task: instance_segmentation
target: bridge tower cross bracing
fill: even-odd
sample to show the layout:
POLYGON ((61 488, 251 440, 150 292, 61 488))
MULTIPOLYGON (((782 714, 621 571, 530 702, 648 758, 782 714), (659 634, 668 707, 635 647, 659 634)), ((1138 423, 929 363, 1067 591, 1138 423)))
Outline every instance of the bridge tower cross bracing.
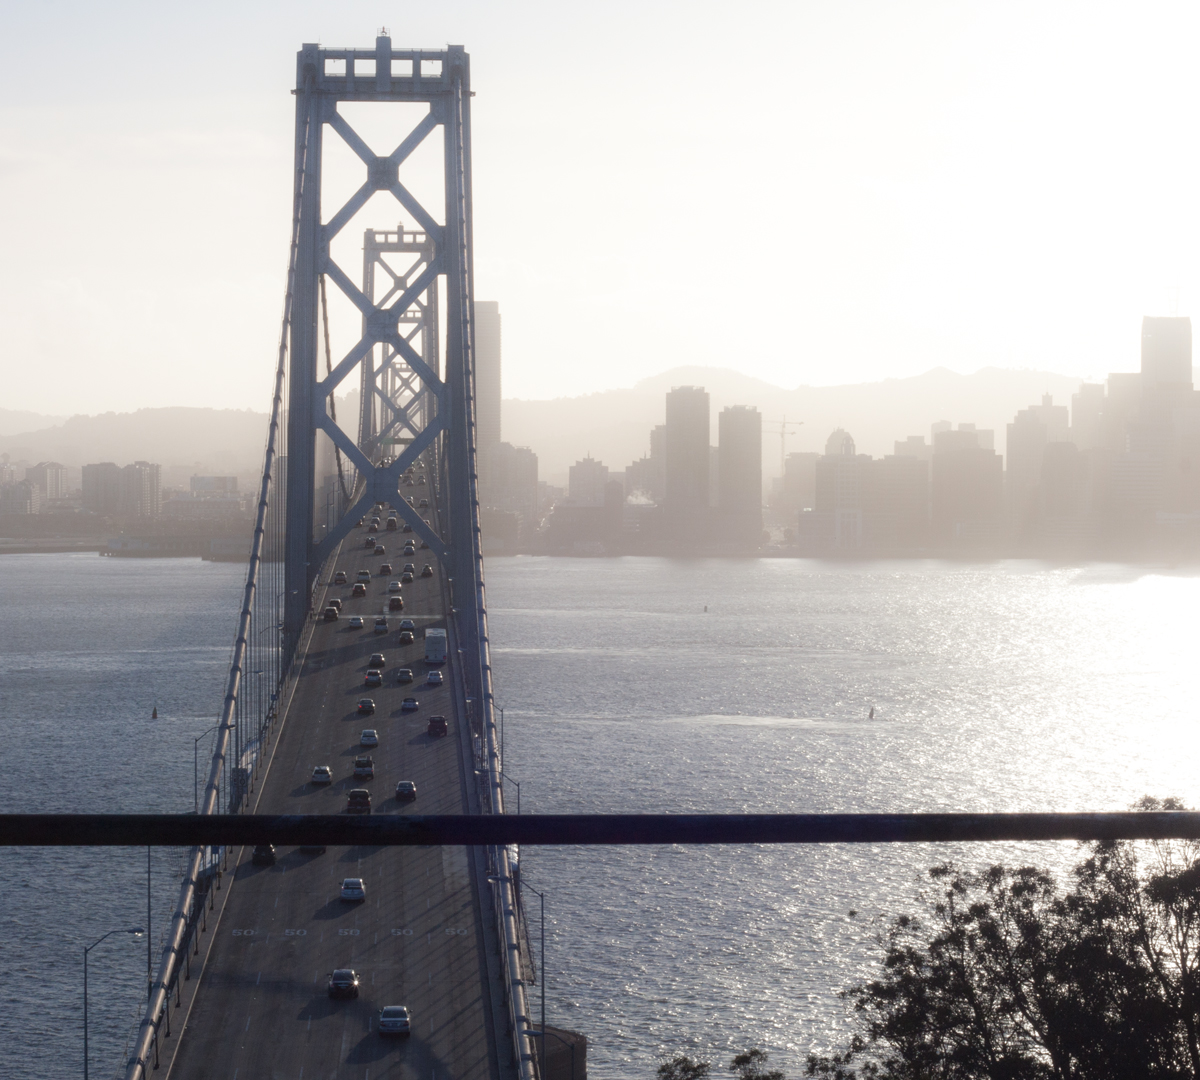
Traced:
POLYGON ((317 574, 331 552, 375 502, 389 502, 444 565, 454 607, 466 616, 457 623, 468 699, 482 701, 484 675, 476 608, 481 591, 474 427, 473 286, 469 57, 460 45, 440 51, 393 49, 390 38, 381 35, 373 50, 331 49, 305 44, 297 55, 296 142, 298 253, 290 335, 284 630, 285 657, 292 657, 309 615, 317 574), (357 287, 331 255, 331 243, 376 192, 389 192, 416 224, 412 232, 370 233, 364 251, 364 288, 357 287), (427 103, 428 111, 391 153, 377 155, 338 109, 341 102, 427 103), (322 430, 358 472, 350 506, 318 531, 315 493, 317 434, 322 430), (320 279, 324 275, 361 313, 361 337, 324 377, 318 361, 321 340, 320 279), (400 179, 401 166, 436 129, 442 129, 445 222, 439 222, 400 179), (365 179, 344 205, 322 216, 322 149, 327 127, 362 161, 365 179), (427 449, 438 479, 439 529, 435 532, 399 493, 403 473, 427 449), (329 398, 356 367, 362 374, 362 396, 358 440, 353 440, 332 420, 329 398), (417 263, 380 290, 376 279, 388 249, 415 252, 417 263), (446 309, 444 375, 439 369, 439 289, 446 309), (382 452, 384 445, 398 448, 393 457, 382 452))

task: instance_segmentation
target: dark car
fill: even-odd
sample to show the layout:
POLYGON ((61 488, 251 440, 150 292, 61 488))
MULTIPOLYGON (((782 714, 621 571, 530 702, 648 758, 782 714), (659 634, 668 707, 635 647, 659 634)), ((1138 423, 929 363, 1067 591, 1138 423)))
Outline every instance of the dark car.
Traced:
POLYGON ((388 608, 389 611, 402 611, 404 608, 404 604, 403 597, 399 595, 392 595, 389 597, 388 608))
POLYGON ((386 664, 385 655, 381 652, 372 653, 367 665, 368 668, 382 669, 386 664))
POLYGON ((382 684, 382 673, 377 669, 370 669, 365 673, 364 680, 364 686, 368 688, 380 687, 382 684))
POLYGON ((406 522, 401 532, 410 533, 413 531, 412 525, 406 522))
POLYGON ((405 563, 402 569, 404 572, 415 573, 415 567, 413 563, 405 563))
POLYGON ((351 789, 347 796, 347 813, 354 814, 371 814, 371 803, 370 792, 366 789, 351 789))
POLYGON ((386 549, 381 543, 374 548, 374 554, 383 557, 386 553, 386 549))
POLYGON ((414 640, 414 635, 412 631, 408 630, 403 630, 399 632, 398 643, 401 645, 405 645, 412 644, 414 640))
POLYGON ((362 583, 355 583, 352 589, 352 596, 357 597, 361 597, 366 596, 367 592, 366 585, 362 583))
POLYGON ((401 668, 397 670, 397 681, 400 683, 410 683, 414 681, 414 678, 412 670, 408 668, 401 668))
POLYGON ((392 564, 385 562, 380 565, 378 573, 381 576, 387 576, 391 575, 393 571, 392 564))
POLYGON ((410 571, 404 571, 401 576, 401 584, 411 584, 414 580, 414 574, 410 571))
POLYGON ((376 545, 376 539, 372 536, 368 536, 365 541, 364 546, 368 549, 373 549, 376 545))
POLYGON ((375 711, 375 704, 372 698, 366 697, 358 699, 357 706, 357 711, 359 715, 372 715, 375 711))
POLYGON ((369 755, 359 755, 355 760, 353 774, 355 778, 374 778, 373 758, 369 755))
POLYGON ((429 718, 427 729, 427 733, 431 736, 436 737, 442 737, 448 735, 448 724, 446 718, 440 715, 434 715, 429 718))
POLYGON ((429 504, 428 499, 422 498, 418 504, 419 508, 424 509, 429 508, 429 504))
POLYGON ((328 606, 323 610, 323 619, 327 622, 337 621, 339 617, 338 607, 328 606))
POLYGON ((328 975, 328 995, 333 998, 357 998, 359 994, 360 978, 357 972, 351 969, 337 969, 328 975))
POLYGON ((342 605, 342 602, 340 598, 333 598, 328 601, 328 605, 336 608, 340 613, 342 605))
POLYGON ((393 517, 389 517, 386 522, 386 531, 395 531, 397 527, 397 519, 393 517))
POLYGON ((369 532, 374 533, 378 532, 379 528, 379 524, 372 522, 368 527, 369 532))
POLYGON ((252 860, 252 865, 268 866, 273 865, 276 861, 275 847, 269 844, 264 845, 258 845, 253 849, 252 860))
POLYGON ((431 565, 427 564, 423 566, 421 572, 421 576, 424 578, 433 577, 433 570, 431 565))

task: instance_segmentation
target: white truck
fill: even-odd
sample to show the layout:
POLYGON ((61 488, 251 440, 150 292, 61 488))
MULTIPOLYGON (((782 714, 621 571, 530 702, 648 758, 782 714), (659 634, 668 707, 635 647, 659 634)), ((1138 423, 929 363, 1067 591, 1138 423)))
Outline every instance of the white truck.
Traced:
POLYGON ((425 663, 430 664, 441 664, 445 662, 447 651, 447 631, 443 628, 431 628, 426 629, 424 634, 425 646, 425 663))

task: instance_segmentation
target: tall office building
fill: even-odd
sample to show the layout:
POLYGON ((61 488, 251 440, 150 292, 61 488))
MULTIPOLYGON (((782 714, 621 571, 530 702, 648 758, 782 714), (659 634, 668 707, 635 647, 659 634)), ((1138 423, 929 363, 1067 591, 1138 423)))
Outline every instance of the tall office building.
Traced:
POLYGON ((609 469, 601 462, 594 460, 590 456, 576 462, 569 470, 568 497, 573 504, 580 506, 605 506, 606 486, 609 481, 609 469))
POLYGON ((482 452, 501 443, 501 320, 498 302, 477 300, 474 305, 475 315, 475 376, 476 396, 475 407, 477 430, 477 449, 482 452))
POLYGON ((116 514, 121 512, 122 492, 122 469, 113 462, 85 464, 82 469, 82 502, 84 509, 102 514, 116 514))
POLYGON ((1048 446, 1067 442, 1071 436, 1067 406, 1054 406, 1051 395, 1045 394, 1041 406, 1031 406, 1017 413, 1013 422, 1007 425, 1007 464, 1005 477, 1008 509, 1013 524, 1020 531, 1028 531, 1037 517, 1044 456, 1048 446))
POLYGON ((67 496, 66 485, 66 468, 60 463, 43 461, 30 468, 26 468, 26 475, 25 479, 36 485, 39 489, 44 503, 51 500, 63 499, 67 496))
POLYGON ((1141 373, 1145 388, 1167 386, 1179 389, 1192 389, 1192 338, 1190 317, 1155 317, 1145 316, 1142 325, 1141 354, 1141 373))
POLYGON ((724 526, 730 529, 738 541, 757 544, 761 541, 762 525, 762 417, 755 407, 734 406, 722 409, 718 419, 718 506, 725 519, 724 526))
POLYGON ((683 386, 674 388, 666 395, 666 418, 664 444, 665 460, 664 504, 667 510, 674 517, 696 515, 709 507, 709 394, 701 387, 683 386))
POLYGON ((160 515, 162 510, 160 465, 138 460, 122 469, 122 493, 121 508, 123 513, 130 516, 153 517, 160 515))

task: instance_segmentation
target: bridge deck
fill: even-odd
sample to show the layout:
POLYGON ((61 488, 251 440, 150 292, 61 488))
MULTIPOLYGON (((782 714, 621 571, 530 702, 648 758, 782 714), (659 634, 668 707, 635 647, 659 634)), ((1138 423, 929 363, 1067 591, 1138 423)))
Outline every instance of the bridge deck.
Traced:
MULTIPOLYGON (((273 867, 252 866, 250 849, 241 850, 232 886, 170 1075, 171 1080, 297 1078, 481 1078, 497 1076, 485 961, 487 942, 469 850, 355 847, 314 854, 282 848, 273 867), (414 1028, 408 1039, 383 1038, 377 1032, 379 1009, 388 1004, 408 1005, 414 1028), (338 967, 353 967, 363 977, 358 1000, 333 1000, 327 996, 326 974, 338 967), (354 904, 338 899, 343 877, 363 877, 367 900, 354 904)), ((369 787, 375 813, 469 813, 461 740, 465 736, 450 683, 451 663, 446 664, 447 686, 427 687, 422 630, 445 624, 439 568, 427 551, 401 555, 405 533, 380 531, 387 558, 366 552, 363 529, 355 529, 342 547, 333 570, 345 570, 351 584, 360 568, 373 571, 367 598, 351 598, 351 585, 330 587, 327 595, 343 598, 342 619, 316 625, 258 806, 259 812, 326 813, 342 811, 349 787, 369 787), (374 635, 371 623, 387 604, 387 584, 407 562, 434 564, 435 576, 404 586, 404 612, 389 612, 389 633, 374 635), (361 728, 379 730, 373 781, 351 779, 361 728), (363 688, 368 657, 378 650, 386 656, 383 687, 363 688), (441 713, 450 721, 450 738, 433 738, 425 732, 428 716, 441 713), (400 805, 392 794, 401 779, 417 784, 417 801, 400 805), (308 779, 318 763, 333 767, 334 784, 317 788, 308 779), (412 645, 397 644, 399 619, 412 618, 418 629, 412 645), (360 696, 372 696, 378 709, 372 718, 355 714, 360 696), (395 677, 400 667, 412 669, 415 682, 402 686, 395 677), (420 700, 416 712, 400 711, 405 696, 420 700), (364 629, 348 629, 348 616, 364 615, 364 629), (379 565, 391 561, 395 574, 380 576, 379 565)))

